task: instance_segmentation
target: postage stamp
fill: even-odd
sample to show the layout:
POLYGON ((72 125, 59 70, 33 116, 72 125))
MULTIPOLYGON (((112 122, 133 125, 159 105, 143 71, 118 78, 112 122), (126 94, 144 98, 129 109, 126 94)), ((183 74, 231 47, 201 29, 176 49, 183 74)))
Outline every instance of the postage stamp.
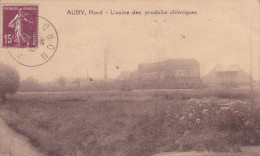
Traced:
POLYGON ((39 16, 39 8, 38 4, 2 4, 1 7, 1 40, 1 47, 6 48, 13 59, 20 64, 29 67, 36 67, 44 64, 48 62, 54 55, 57 49, 58 43, 58 35, 57 31, 52 23, 47 19, 43 17, 39 16))
POLYGON ((38 6, 36 5, 3 5, 2 8, 2 47, 5 48, 36 48, 38 45, 38 6))

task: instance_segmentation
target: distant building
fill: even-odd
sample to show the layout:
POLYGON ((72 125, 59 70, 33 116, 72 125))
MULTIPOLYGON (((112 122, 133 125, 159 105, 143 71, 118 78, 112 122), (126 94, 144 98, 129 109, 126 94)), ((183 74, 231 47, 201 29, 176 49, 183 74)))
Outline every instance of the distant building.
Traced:
POLYGON ((128 80, 131 72, 129 71, 122 71, 116 79, 118 81, 123 81, 128 80))
POLYGON ((80 87, 85 87, 89 85, 91 81, 87 78, 81 78, 76 81, 78 85, 80 87), (78 81, 79 82, 77 82, 77 81, 78 81))
POLYGON ((227 67, 223 67, 219 65, 218 65, 210 71, 207 75, 203 77, 203 83, 207 85, 214 85, 234 86, 245 85, 249 85, 250 83, 250 75, 242 70, 239 66, 234 64, 234 65, 227 67))
POLYGON ((121 81, 125 84, 126 83, 134 88, 139 89, 163 89, 186 88, 198 88, 202 86, 202 82, 200 79, 200 66, 197 60, 193 59, 170 59, 164 61, 146 64, 138 64, 138 71, 132 72, 128 72, 124 71, 119 75, 117 81, 121 81))

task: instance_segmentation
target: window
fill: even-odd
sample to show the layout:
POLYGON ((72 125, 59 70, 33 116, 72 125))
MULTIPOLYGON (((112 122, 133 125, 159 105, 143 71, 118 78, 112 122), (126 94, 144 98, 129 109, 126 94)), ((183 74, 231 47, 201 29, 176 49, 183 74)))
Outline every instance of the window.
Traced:
POLYGON ((195 70, 195 77, 200 77, 200 73, 199 70, 195 70))
POLYGON ((153 73, 143 73, 142 78, 144 80, 149 80, 156 79, 159 77, 156 75, 159 75, 155 72, 151 72, 153 73))
POLYGON ((190 70, 190 77, 196 77, 195 72, 194 70, 190 70))
POLYGON ((199 70, 190 70, 190 77, 200 77, 200 75, 199 70))
POLYGON ((185 70, 175 70, 175 77, 188 77, 188 72, 185 70))

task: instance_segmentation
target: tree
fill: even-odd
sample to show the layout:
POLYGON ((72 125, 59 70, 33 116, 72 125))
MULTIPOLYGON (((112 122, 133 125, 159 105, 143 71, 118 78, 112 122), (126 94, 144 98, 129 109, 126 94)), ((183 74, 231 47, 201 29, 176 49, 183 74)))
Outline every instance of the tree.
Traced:
POLYGON ((44 89, 41 83, 39 83, 37 79, 30 77, 29 76, 26 80, 22 80, 20 83, 20 85, 19 90, 22 91, 37 91, 35 92, 39 91, 43 91, 44 89))
POLYGON ((19 74, 16 69, 15 69, 10 66, 0 63, 0 95, 2 99, 2 104, 5 104, 6 102, 6 94, 14 94, 17 90, 19 86, 19 78, 20 80, 19 74))
POLYGON ((81 79, 79 78, 77 78, 73 81, 74 85, 75 83, 77 87, 81 87, 80 86, 81 79))
POLYGON ((62 76, 60 76, 57 81, 58 81, 58 83, 61 87, 65 87, 67 82, 66 78, 65 78, 62 76))

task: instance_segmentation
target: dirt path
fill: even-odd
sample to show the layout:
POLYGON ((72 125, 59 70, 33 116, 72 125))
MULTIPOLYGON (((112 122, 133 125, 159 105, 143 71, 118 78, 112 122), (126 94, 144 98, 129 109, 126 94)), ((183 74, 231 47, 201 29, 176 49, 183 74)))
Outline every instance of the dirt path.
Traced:
POLYGON ((17 133, 13 130, 7 126, 3 119, 0 118, 0 155, 3 156, 43 156, 43 154, 40 154, 28 141, 28 139, 21 135, 17 133))

